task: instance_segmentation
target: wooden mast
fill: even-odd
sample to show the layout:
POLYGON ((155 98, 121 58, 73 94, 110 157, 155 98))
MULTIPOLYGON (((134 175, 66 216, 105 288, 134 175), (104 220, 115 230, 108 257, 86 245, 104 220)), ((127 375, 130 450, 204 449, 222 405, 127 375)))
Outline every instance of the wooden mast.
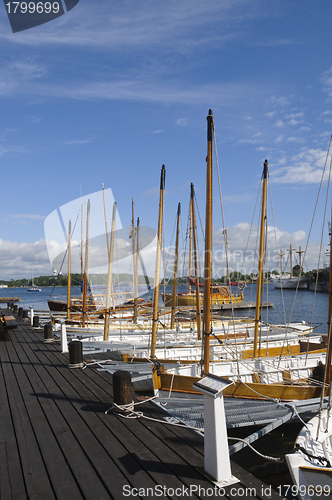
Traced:
POLYGON ((261 220, 260 233, 259 259, 258 264, 258 271, 257 288, 256 301, 254 337, 254 342, 253 357, 256 358, 258 354, 257 343, 258 345, 258 331, 260 315, 261 292, 263 281, 263 265, 264 243, 265 228, 266 212, 266 202, 267 186, 268 166, 268 162, 266 159, 264 163, 263 177, 262 200, 261 220))
POLYGON ((191 184, 191 195, 192 215, 193 233, 194 255, 195 279, 195 289, 196 307, 197 329, 197 339, 201 341, 201 309, 200 300, 199 285, 198 264, 198 260, 197 237, 196 225, 195 204, 195 197, 194 186, 195 185, 191 184))
POLYGON ((280 251, 279 255, 280 259, 280 276, 282 273, 282 257, 286 254, 283 254, 281 248, 280 251))
MULTIPOLYGON (((332 267, 332 232, 330 228, 330 262, 329 285, 329 297, 328 316, 328 320, 327 324, 328 328, 327 330, 328 336, 328 345, 326 357, 326 373, 325 380, 326 384, 331 385, 331 366, 332 362, 331 358, 332 354, 332 331, 331 333, 332 327, 332 271, 331 273, 332 267)), ((331 221, 332 219, 332 212, 331 214, 331 221)))
POLYGON ((110 246, 108 256, 109 261, 108 264, 108 277, 107 281, 106 302, 105 315, 104 330, 104 334, 103 339, 104 341, 108 340, 109 330, 110 309, 110 305, 112 292, 112 267, 113 263, 114 243, 115 232, 116 212, 117 206, 115 201, 113 205, 112 222, 111 231, 110 246))
POLYGON ((188 264, 189 264, 188 274, 189 278, 188 292, 190 295, 191 291, 191 284, 192 264, 192 205, 191 200, 190 198, 189 217, 189 260, 188 264))
POLYGON ((204 364, 204 372, 205 374, 209 373, 209 346, 210 324, 210 292, 211 270, 212 233, 212 161, 213 139, 214 124, 212 111, 210 108, 207 120, 207 174, 206 197, 206 210, 205 233, 205 246, 204 269, 204 300, 203 323, 203 342, 204 364))
POLYGON ((87 313, 86 309, 87 297, 87 285, 88 263, 88 250, 89 232, 90 210, 90 200, 88 200, 87 207, 87 211, 86 232, 85 253, 84 275, 83 290, 83 300, 82 313, 83 311, 82 320, 82 327, 85 327, 86 317, 87 313))
POLYGON ((170 329, 174 329, 174 320, 176 307, 177 287, 177 281, 178 259, 178 251, 179 243, 180 223, 181 209, 181 205, 179 202, 178 206, 177 215, 177 222, 176 237, 175 250, 174 271, 173 292, 172 297, 171 316, 171 320, 170 329))
POLYGON ((104 213, 105 225, 106 237, 107 247, 108 255, 110 251, 109 240, 108 232, 107 217, 106 206, 105 193, 104 184, 102 184, 103 197, 104 213))
POLYGON ((70 315, 71 297, 71 220, 69 220, 68 239, 68 271, 67 292, 67 319, 70 319, 70 315))
POLYGON ((84 277, 83 264, 83 253, 84 255, 83 248, 83 204, 81 204, 81 297, 83 293, 83 286, 84 288, 83 281, 84 277))
POLYGON ((301 250, 301 245, 299 248, 299 251, 295 252, 299 254, 299 266, 300 268, 299 275, 302 276, 302 261, 301 257, 302 253, 304 253, 306 252, 301 250))
POLYGON ((287 250, 290 252, 290 271, 291 275, 290 273, 291 279, 293 276, 293 272, 292 257, 292 252, 296 249, 292 249, 292 245, 290 243, 290 249, 287 250))
POLYGON ((137 324, 137 303, 138 291, 137 270, 137 255, 136 238, 136 234, 134 216, 134 201, 132 197, 132 241, 133 263, 133 269, 134 291, 134 305, 133 322, 137 324))
POLYGON ((159 210, 157 239, 156 260, 154 287, 153 310, 152 324, 151 345, 151 358, 155 357, 157 327, 158 315, 159 293, 160 265, 161 259, 162 231, 162 225, 164 205, 165 181, 165 173, 166 175, 165 165, 162 165, 161 173, 160 188, 159 210))

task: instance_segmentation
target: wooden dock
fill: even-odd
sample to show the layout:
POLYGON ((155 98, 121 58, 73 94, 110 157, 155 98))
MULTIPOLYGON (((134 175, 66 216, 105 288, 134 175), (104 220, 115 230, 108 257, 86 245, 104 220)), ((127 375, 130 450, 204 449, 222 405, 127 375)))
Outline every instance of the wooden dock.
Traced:
MULTIPOLYGON (((245 302, 230 304, 221 304, 213 305, 212 308, 213 311, 219 311, 230 310, 234 309, 238 310, 255 309, 256 307, 256 302, 250 301, 249 302, 245 302)), ((274 303, 268 302, 262 304, 262 308, 270 308, 274 307, 274 303)))
MULTIPOLYGON (((189 429, 176 427, 146 419, 125 419, 114 413, 104 413, 112 404, 112 375, 94 368, 68 369, 68 355, 60 352, 60 342, 43 343, 43 329, 30 327, 30 319, 17 318, 18 328, 0 333, 0 499, 5 500, 46 500, 50 499, 69 500, 98 500, 133 498, 223 498, 233 499, 254 498, 276 500, 282 498, 273 491, 269 494, 267 486, 232 462, 232 472, 241 481, 225 488, 221 495, 213 490, 215 486, 198 471, 204 465, 203 448, 203 439, 189 429)), ((165 413, 148 402, 140 405, 140 411, 151 417, 162 419, 165 413)))

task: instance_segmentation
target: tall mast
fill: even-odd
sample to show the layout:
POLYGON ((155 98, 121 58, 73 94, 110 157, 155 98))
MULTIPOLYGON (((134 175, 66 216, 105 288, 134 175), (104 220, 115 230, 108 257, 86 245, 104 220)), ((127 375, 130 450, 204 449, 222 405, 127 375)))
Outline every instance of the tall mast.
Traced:
POLYGON ((288 250, 290 253, 290 274, 292 279, 293 276, 293 272, 292 257, 292 252, 296 249, 292 249, 292 245, 290 243, 290 249, 288 250))
POLYGON ((104 184, 102 184, 103 198, 104 211, 105 227, 106 237, 107 247, 108 255, 110 251, 109 241, 108 230, 107 217, 106 206, 105 193, 104 184))
POLYGON ((201 312, 199 286, 198 263, 197 235, 196 226, 195 203, 195 199, 194 186, 195 185, 191 184, 191 195, 192 215, 193 233, 194 255, 195 279, 195 287, 196 307, 197 329, 197 339, 201 341, 201 312))
POLYGON ((137 271, 137 255, 136 238, 136 234, 134 216, 134 201, 132 197, 132 241, 133 263, 133 270, 134 292, 134 307, 133 322, 136 323, 137 321, 137 300, 138 292, 137 271))
POLYGON ((87 313, 86 309, 87 295, 87 285, 88 263, 88 252, 89 232, 90 210, 90 200, 88 200, 87 207, 87 211, 86 232, 85 253, 84 275, 83 290, 83 305, 82 309, 83 313, 82 320, 82 327, 85 327, 86 317, 87 313))
POLYGON ((160 265, 161 259, 162 232, 162 225, 164 205, 165 181, 165 173, 166 175, 165 165, 162 165, 161 173, 160 188, 159 210, 158 225, 157 241, 156 262, 155 276, 154 287, 153 310, 151 344, 151 357, 154 358, 155 356, 157 325, 158 315, 159 293, 160 265))
POLYGON ((83 249, 83 204, 81 204, 81 294, 83 294, 83 273, 84 275, 83 266, 83 254, 84 256, 83 249))
POLYGON ((205 247, 204 270, 204 300, 203 323, 203 342, 204 364, 204 372, 205 374, 209 373, 209 346, 210 324, 210 292, 211 270, 212 233, 212 161, 213 139, 214 124, 212 111, 210 108, 207 120, 207 174, 206 197, 206 211, 205 234, 205 247))
POLYGON ((181 205, 180 203, 178 204, 177 219, 176 239, 175 248, 174 272, 173 291, 172 298, 171 319, 171 323, 170 328, 173 329, 174 327, 174 320, 176 305, 176 301, 177 293, 176 295, 177 280, 178 258, 179 237, 180 227, 181 205))
POLYGON ((108 340, 109 327, 110 311, 110 306, 112 291, 112 267, 113 263, 114 241, 115 232, 116 212, 117 206, 114 201, 113 207, 111 232, 110 247, 108 255, 108 275, 106 297, 105 319, 104 328, 104 335, 103 339, 104 341, 108 340))
POLYGON ((192 205, 191 200, 190 198, 189 217, 189 270, 188 268, 189 280, 188 293, 191 293, 191 284, 192 264, 192 205))
POLYGON ((302 253, 304 253, 306 252, 301 250, 301 245, 299 248, 299 251, 295 252, 299 254, 299 266, 300 268, 299 273, 301 277, 302 274, 302 261, 301 257, 302 253))
MULTIPOLYGON (((332 232, 330 228, 330 258, 329 289, 329 299, 328 316, 328 320, 327 324, 328 328, 327 333, 328 331, 328 342, 327 340, 328 349, 326 357, 326 377, 325 381, 327 385, 331 384, 331 367, 332 359, 331 361, 332 351, 332 331, 331 333, 332 325, 332 271, 331 273, 332 267, 332 232)), ((332 219, 332 212, 331 214, 331 221, 332 219)))
POLYGON ((280 274, 282 274, 282 257, 286 254, 283 254, 281 248, 280 251, 279 255, 280 259, 280 274))
POLYGON ((259 256, 258 269, 257 289, 256 300, 255 320, 254 337, 254 348, 253 357, 256 358, 257 356, 258 331, 260 315, 261 293, 262 286, 263 282, 263 264, 264 242, 265 231, 266 209, 267 180, 268 172, 268 162, 266 159, 264 163, 263 176, 262 201, 260 236, 259 256))
POLYGON ((67 319, 70 319, 70 315, 71 297, 71 220, 69 220, 68 239, 68 271, 67 292, 67 319))

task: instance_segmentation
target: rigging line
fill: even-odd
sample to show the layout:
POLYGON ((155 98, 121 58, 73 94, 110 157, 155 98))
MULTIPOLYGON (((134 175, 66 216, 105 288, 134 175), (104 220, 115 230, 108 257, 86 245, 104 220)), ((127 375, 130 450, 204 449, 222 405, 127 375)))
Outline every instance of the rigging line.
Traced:
MULTIPOLYGON (((202 276, 201 275, 201 262, 199 257, 200 253, 199 246, 199 239, 197 235, 197 216, 196 218, 196 238, 197 254, 196 259, 197 257, 198 269, 198 277, 202 276)), ((196 204, 196 216, 199 215, 198 203, 197 202, 196 191, 194 191, 194 201, 196 204)))
POLYGON ((196 195, 196 191, 195 193, 196 209, 197 209, 196 213, 198 213, 198 217, 200 222, 201 231, 204 238, 204 229, 202 221, 200 214, 198 203, 196 195))
MULTIPOLYGON (((304 252, 303 263, 304 264, 310 238, 313 226, 313 224, 317 208, 321 190, 323 183, 330 150, 331 146, 332 138, 332 134, 331 136, 329 146, 325 162, 318 193, 316 200, 314 211, 308 235, 304 252)), ((331 174, 332 159, 330 165, 328 181, 327 191, 325 203, 324 212, 322 232, 320 246, 319 254, 318 267, 319 268, 320 261, 323 242, 323 234, 326 216, 327 204, 331 174)), ((292 306, 289 317, 288 325, 290 324, 295 304, 295 301, 299 285, 299 281, 298 279, 296 290, 293 301, 292 306)), ((313 311, 316 298, 314 294, 313 306, 311 318, 311 325, 313 320, 313 311)), ((309 350, 309 343, 307 347, 306 358, 309 350)), ((318 279, 318 272, 317 277, 318 279)))
MULTIPOLYGON (((175 225, 174 223, 171 239, 170 246, 172 249, 172 246, 174 238, 176 226, 176 224, 177 222, 175 218, 175 225)), ((173 266, 173 270, 169 278, 166 279, 166 276, 164 272, 165 279, 164 277, 164 281, 166 281, 166 286, 168 285, 169 281, 173 275, 174 279, 175 279, 174 270, 174 264, 173 266)), ((166 267, 167 270, 168 268, 168 264, 170 260, 170 252, 167 252, 166 267)))
MULTIPOLYGON (((288 333, 289 323, 287 326, 286 313, 284 298, 283 289, 281 283, 281 291, 282 303, 284 318, 284 323, 286 327, 286 330, 280 354, 278 358, 279 359, 277 367, 279 368, 282 357, 282 354, 286 343, 287 347, 287 348, 289 352, 289 346, 288 333)), ((273 223, 276 248, 277 250, 277 248, 276 225, 275 220, 273 204, 272 197, 272 192, 270 179, 268 174, 268 183, 269 187, 270 199, 272 215, 272 219, 273 223)))
MULTIPOLYGON (((62 268, 68 252, 68 243, 67 245, 63 259, 60 267, 59 272, 56 279, 51 292, 50 297, 50 298, 53 296, 54 290, 56 286, 58 280, 60 276, 61 270, 62 268)), ((72 236, 76 227, 77 222, 80 214, 80 210, 79 210, 74 226, 72 230, 71 235, 72 236)))
MULTIPOLYGON (((220 203, 222 220, 225 245, 226 262, 227 276, 228 279, 229 275, 229 259, 227 239, 227 230, 225 224, 224 210, 223 208, 221 186, 220 173, 218 156, 216 139, 216 135, 214 127, 213 128, 214 150, 215 154, 217 170, 218 182, 220 203)), ((228 288, 229 292, 231 307, 231 313, 233 325, 234 336, 236 348, 237 350, 237 344, 235 324, 235 319, 234 306, 232 292, 232 286, 229 278, 229 283, 227 283, 228 288)), ((239 366, 238 369, 239 371, 239 366)))
MULTIPOLYGON (((269 176, 268 177, 268 182, 270 195, 270 199, 272 215, 272 220, 274 229, 275 245, 277 251, 277 242, 276 225, 274 213, 274 210, 272 197, 271 184, 269 176)), ((284 295, 282 285, 281 287, 281 291, 282 305, 284 318, 284 322, 286 325, 286 311, 285 306, 284 295)), ((281 273, 281 268, 280 271, 281 273)))
MULTIPOLYGON (((318 271, 320 264, 321 257, 323 244, 324 230, 325 222, 326 218, 327 206, 331 177, 332 161, 332 157, 331 155, 326 194, 323 219, 320 245, 317 271, 315 289, 311 318, 311 325, 313 321, 313 316, 316 298, 318 278, 318 271)), ((303 262, 303 266, 304 264, 306 255, 313 224, 316 211, 321 190, 324 179, 332 142, 332 134, 331 136, 327 154, 322 175, 318 193, 317 197, 314 211, 308 236, 304 253, 303 262)), ((309 342, 307 348, 306 356, 308 356, 309 346, 309 342)))
MULTIPOLYGON (((330 140, 326 157, 322 174, 319 188, 317 196, 315 205, 312 219, 308 235, 305 251, 304 253, 303 264, 304 265, 306 253, 307 251, 308 245, 312 230, 314 220, 315 216, 322 187, 325 174, 328 157, 329 156, 332 142, 332 133, 330 139, 330 140)), ((318 278, 318 274, 317 272, 316 281, 315 291, 314 298, 314 304, 315 302, 315 294, 316 296, 318 278)), ((331 172, 331 164, 330 162, 330 166, 329 179, 328 185, 329 187, 331 172)), ((319 256, 319 263, 320 261, 320 254, 319 256)))
POLYGON ((137 211, 139 214, 141 219, 142 218, 144 220, 147 226, 148 227, 152 227, 150 223, 148 222, 143 213, 137 205, 135 201, 134 202, 135 213, 137 211))

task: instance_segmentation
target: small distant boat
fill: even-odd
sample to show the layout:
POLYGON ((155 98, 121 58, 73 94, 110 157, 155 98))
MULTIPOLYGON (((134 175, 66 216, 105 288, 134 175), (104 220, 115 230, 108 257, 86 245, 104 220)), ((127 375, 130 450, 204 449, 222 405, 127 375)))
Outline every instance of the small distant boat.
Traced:
POLYGON ((35 285, 30 286, 32 287, 27 288, 27 291, 30 292, 41 292, 42 290, 42 289, 35 285))
POLYGON ((34 285, 34 272, 32 272, 31 287, 30 285, 27 289, 28 292, 40 292, 43 290, 40 288, 36 285, 34 285))

